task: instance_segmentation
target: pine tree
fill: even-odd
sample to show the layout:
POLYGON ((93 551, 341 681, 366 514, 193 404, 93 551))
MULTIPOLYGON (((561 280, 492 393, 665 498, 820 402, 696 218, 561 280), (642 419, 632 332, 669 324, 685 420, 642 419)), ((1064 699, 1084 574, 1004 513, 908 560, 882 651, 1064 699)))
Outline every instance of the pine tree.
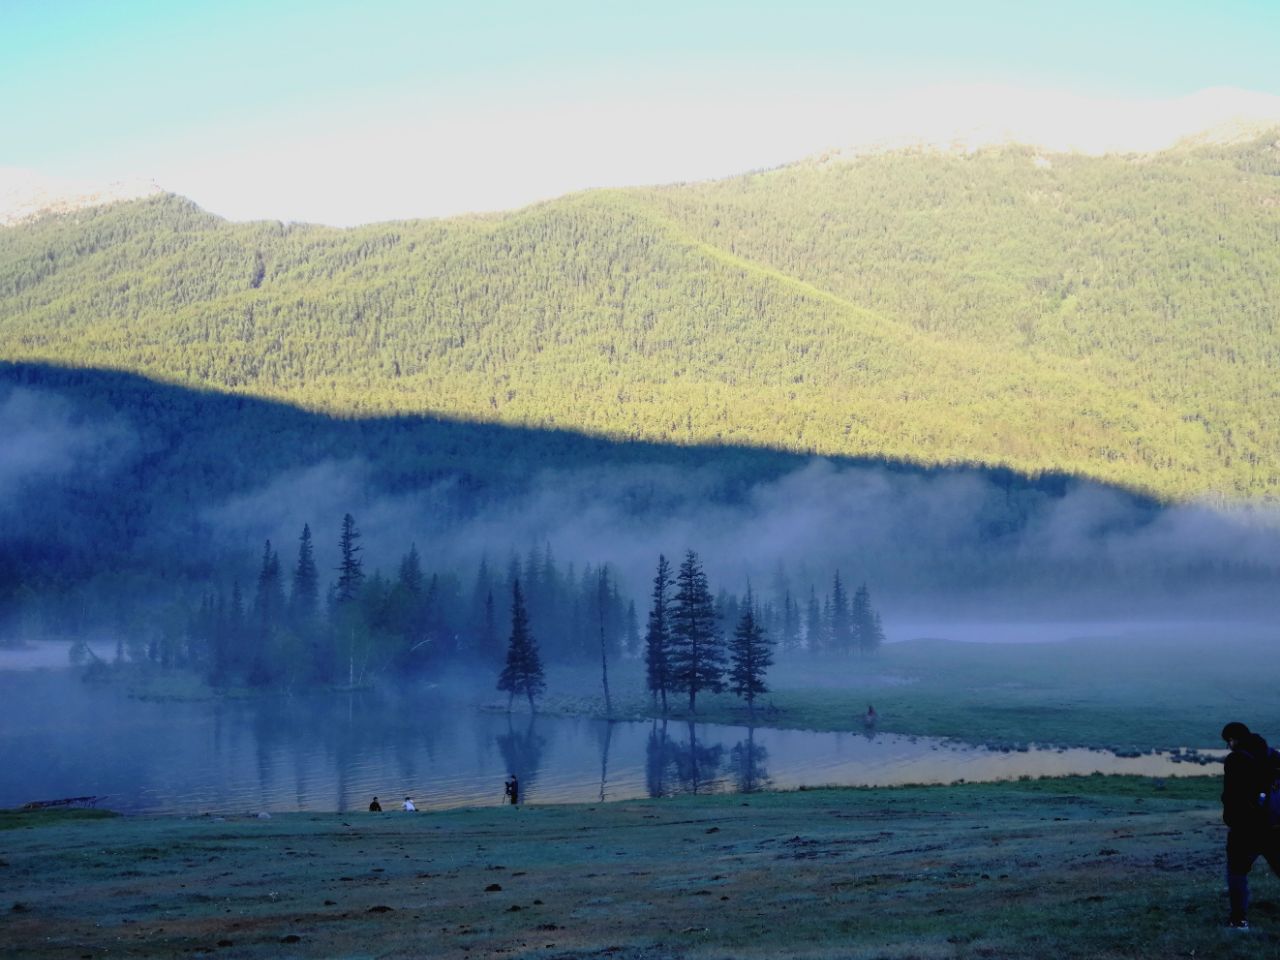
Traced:
POLYGON ((338 569, 339 575, 335 599, 338 606, 343 606, 355 600, 364 581, 363 563, 359 556, 362 549, 356 542, 360 537, 351 514, 347 513, 343 518, 340 542, 341 563, 338 569))
POLYGON ((834 576, 830 605, 829 620, 831 649, 837 653, 847 655, 853 651, 854 645, 848 597, 837 570, 834 576))
POLYGON ((402 558, 398 573, 398 584, 411 596, 421 598, 424 580, 424 576, 418 551, 415 543, 411 545, 410 552, 402 558))
POLYGON ((523 562, 523 567, 520 576, 523 594, 527 611, 530 617, 545 626, 548 618, 547 598, 544 591, 542 581, 543 566, 541 553, 537 546, 530 546, 523 562))
POLYGON ((348 666, 348 686, 354 686, 357 652, 363 652, 366 631, 357 603, 365 577, 360 556, 361 548, 356 542, 360 537, 351 514, 347 513, 343 519, 339 545, 341 560, 338 570, 339 576, 334 593, 335 628, 338 639, 337 655, 341 657, 345 653, 348 666))
POLYGON ((509 693, 508 708, 509 712, 516 694, 524 694, 528 699, 531 711, 535 709, 535 697, 543 692, 546 683, 536 641, 530 630, 519 578, 512 582, 512 627, 505 664, 498 681, 497 689, 509 693))
POLYGON ((719 693, 723 690, 724 658, 723 643, 715 628, 716 614, 707 579, 696 553, 689 549, 676 577, 677 590, 671 613, 671 640, 669 658, 671 689, 689 693, 689 713, 696 712, 696 695, 703 690, 719 693))
POLYGON ((550 542, 544 544, 542 559, 542 566, 539 577, 545 597, 546 611, 546 620, 538 620, 544 633, 557 637, 565 637, 569 636, 566 597, 566 583, 572 586, 572 572, 566 581, 557 568, 550 542))
POLYGON ((250 660, 249 681, 252 685, 259 686, 269 683, 275 674, 277 666, 274 655, 274 647, 276 636, 284 611, 284 594, 278 554, 273 550, 269 539, 265 544, 253 605, 255 632, 255 644, 250 660))
POLYGON ((670 685, 670 666, 668 660, 670 652, 670 602, 669 591, 673 583, 670 573, 670 566, 664 555, 660 555, 651 593, 652 605, 649 613, 645 642, 645 655, 647 688, 655 698, 661 697, 663 715, 668 711, 667 696, 670 685))
POLYGON ((430 641, 425 630, 425 613, 424 576, 416 544, 412 544, 409 552, 401 560, 395 585, 391 592, 389 629, 399 637, 403 657, 407 658, 419 651, 430 641))
POLYGON ((726 637, 732 633, 736 626, 740 615, 740 605, 736 596, 729 593, 723 588, 718 593, 715 600, 715 612, 716 616, 715 629, 719 636, 726 637))
POLYGON ((625 632, 624 649, 628 657, 635 658, 639 656, 640 650, 640 639, 638 625, 638 615, 634 599, 628 599, 625 620, 625 632))
POLYGON ((818 602, 815 589, 811 586, 806 615, 806 642, 809 653, 815 655, 822 652, 822 630, 821 609, 818 602))
POLYGON ((748 588, 741 615, 730 643, 730 666, 728 675, 730 691, 747 702, 749 711, 754 717, 754 704, 756 697, 768 690, 765 680, 766 672, 773 662, 772 644, 758 622, 752 591, 748 588))
POLYGON ((872 608, 868 588, 864 582, 854 594, 851 613, 856 647, 860 654, 868 654, 876 652, 883 640, 884 636, 878 613, 872 608))
POLYGON ((800 616, 798 606, 789 589, 785 592, 782 614, 782 631, 781 642, 783 650, 793 654, 800 646, 800 616))
POLYGON ((866 641, 865 648, 867 653, 872 654, 878 653, 881 646, 885 640, 885 636, 879 611, 873 611, 871 626, 871 632, 866 641))
POLYGON ((314 548, 309 524, 305 524, 299 540, 298 556, 293 573, 292 585, 289 604, 291 624, 300 634, 307 635, 313 630, 319 609, 319 578, 314 556, 314 548))

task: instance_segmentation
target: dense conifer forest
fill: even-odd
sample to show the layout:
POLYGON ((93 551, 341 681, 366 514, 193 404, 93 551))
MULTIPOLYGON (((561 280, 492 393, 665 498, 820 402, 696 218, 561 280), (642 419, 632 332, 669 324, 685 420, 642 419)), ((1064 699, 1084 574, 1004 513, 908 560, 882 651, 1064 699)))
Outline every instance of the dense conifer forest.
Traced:
POLYGON ((504 215, 381 224, 342 230, 296 224, 224 222, 174 195, 82 211, 0 230, 0 357, 135 372, 169 383, 271 399, 346 418, 421 415, 669 444, 726 444, 937 465, 968 464, 1096 478, 1167 498, 1275 498, 1280 491, 1280 335, 1280 133, 1248 143, 1180 148, 1155 155, 1086 157, 1007 147, 967 154, 905 153, 817 160, 713 183, 581 193, 504 215))
POLYGON ((542 661, 579 667, 599 667, 607 706, 609 665, 644 661, 648 688, 666 713, 674 693, 688 694, 691 714, 699 691, 731 691, 754 709, 755 698, 766 692, 775 647, 788 657, 833 657, 875 654, 886 636, 865 584, 850 599, 837 571, 819 607, 813 584, 806 612, 783 564, 778 565, 772 594, 763 599, 748 586, 744 596, 721 587, 714 595, 698 555, 690 549, 673 580, 666 558, 659 556, 646 629, 641 632, 636 602, 622 595, 616 574, 610 564, 561 565, 548 544, 508 558, 503 570, 483 556, 465 584, 455 564, 443 572, 426 570, 416 543, 400 558, 391 577, 367 563, 356 518, 345 513, 337 538, 339 562, 331 577, 322 577, 310 524, 302 528, 292 558, 266 540, 253 584, 217 570, 196 605, 185 605, 175 592, 149 627, 119 630, 110 659, 94 651, 92 630, 80 630, 71 649, 72 661, 85 667, 86 680, 106 680, 134 665, 197 674, 211 689, 351 689, 387 679, 428 676, 462 666, 496 674, 498 690, 527 698, 531 710, 547 685, 542 661))

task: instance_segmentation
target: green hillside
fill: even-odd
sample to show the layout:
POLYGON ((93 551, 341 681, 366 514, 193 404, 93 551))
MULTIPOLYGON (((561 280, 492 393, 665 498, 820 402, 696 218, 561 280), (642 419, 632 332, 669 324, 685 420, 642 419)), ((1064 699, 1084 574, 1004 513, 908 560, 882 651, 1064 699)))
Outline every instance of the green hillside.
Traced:
POLYGON ((49 218, 0 231, 0 358, 126 369, 183 384, 252 394, 345 415, 421 412, 675 443, 734 442, 799 451, 1074 472, 1178 498, 1199 494, 1280 498, 1280 135, 1279 131, 1249 145, 1173 151, 1153 157, 1041 156, 1011 147, 967 156, 900 154, 802 164, 716 183, 583 193, 501 216, 382 224, 347 230, 273 223, 229 224, 172 195, 49 218))

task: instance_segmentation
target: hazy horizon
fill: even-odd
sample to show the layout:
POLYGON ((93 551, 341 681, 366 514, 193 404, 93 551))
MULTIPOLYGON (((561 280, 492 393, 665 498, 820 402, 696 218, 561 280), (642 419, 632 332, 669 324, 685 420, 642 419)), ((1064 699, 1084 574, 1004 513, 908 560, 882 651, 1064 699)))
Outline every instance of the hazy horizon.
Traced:
POLYGON ((230 220, 280 220, 340 225, 507 210, 585 189, 717 179, 872 143, 1027 140, 1054 149, 1149 151, 1241 117, 1280 122, 1280 82, 1270 64, 1280 41, 1280 7, 1241 0, 1209 7, 1093 2, 1016 17, 996 0, 956 6, 933 0, 901 5, 650 3, 641 12, 568 1, 536 9, 497 0, 466 7, 385 0, 355 9, 336 3, 175 7, 133 0, 101 8, 79 5, 9 5, 9 30, 0 42, 0 80, 10 94, 0 106, 0 123, 13 134, 0 154, 0 210, 35 182, 48 192, 92 192, 111 182, 154 183, 230 220))

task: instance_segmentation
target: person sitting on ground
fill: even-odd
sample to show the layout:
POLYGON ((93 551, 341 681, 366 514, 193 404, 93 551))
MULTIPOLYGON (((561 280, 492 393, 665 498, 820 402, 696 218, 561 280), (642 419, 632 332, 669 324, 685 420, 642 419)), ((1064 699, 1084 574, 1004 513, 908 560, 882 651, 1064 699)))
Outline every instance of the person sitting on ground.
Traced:
POLYGON ((402 810, 406 812, 416 812, 416 808, 410 796, 406 796, 402 805, 402 810))
POLYGON ((1231 751, 1224 760, 1223 819, 1228 828, 1226 847, 1227 881, 1230 906, 1229 929, 1249 930, 1247 915, 1249 903, 1248 874, 1259 855, 1263 856, 1275 874, 1280 877, 1280 829, 1272 828, 1267 821, 1267 811, 1261 801, 1271 786, 1274 765, 1280 757, 1268 747, 1265 739, 1240 722, 1230 722, 1222 729, 1222 736, 1231 751))
POLYGON ((382 808, 377 796, 374 796, 368 808, 369 812, 382 812, 382 808))

